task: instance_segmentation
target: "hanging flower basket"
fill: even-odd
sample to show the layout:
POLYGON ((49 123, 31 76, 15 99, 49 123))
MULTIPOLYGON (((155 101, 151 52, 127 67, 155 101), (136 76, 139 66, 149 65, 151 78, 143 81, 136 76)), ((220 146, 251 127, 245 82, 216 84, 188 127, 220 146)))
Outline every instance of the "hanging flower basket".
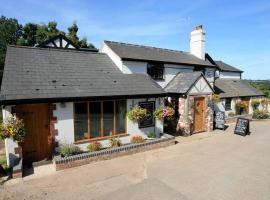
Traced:
POLYGON ((220 100, 220 96, 217 94, 213 94, 212 97, 212 102, 214 103, 218 103, 220 100))
POLYGON ((244 102, 242 101, 238 101, 235 105, 236 110, 238 114, 242 114, 247 112, 248 105, 244 102))
POLYGON ((149 112, 148 114, 147 109, 143 108, 139 107, 141 106, 136 106, 127 113, 128 119, 129 119, 138 123, 142 121, 149 116, 149 112))
POLYGON ((8 138, 13 138, 13 140, 19 143, 25 142, 24 141, 26 134, 26 132, 23 120, 21 119, 19 119, 14 116, 11 116, 7 118, 0 124, 0 137, 2 140, 8 138))
POLYGON ((175 115, 175 111, 172 107, 166 106, 161 106, 155 110, 154 115, 158 120, 160 120, 166 118, 170 120, 173 119, 174 113, 175 115))

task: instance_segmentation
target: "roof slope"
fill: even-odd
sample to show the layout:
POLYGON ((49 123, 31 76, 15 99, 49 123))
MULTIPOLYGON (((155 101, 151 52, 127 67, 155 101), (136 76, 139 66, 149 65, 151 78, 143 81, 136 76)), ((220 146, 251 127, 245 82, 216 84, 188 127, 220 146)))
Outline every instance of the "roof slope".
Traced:
POLYGON ((80 51, 42 48, 16 47, 8 47, 7 52, 2 84, 1 89, 1 101, 4 102, 10 100, 39 99, 67 98, 113 96, 136 95, 145 95, 160 94, 164 93, 161 87, 156 84, 150 77, 142 74, 123 74, 114 64, 106 54, 80 51))
POLYGON ((130 44, 116 42, 110 41, 104 41, 104 43, 110 47, 120 58, 125 59, 135 60, 152 61, 156 61, 161 62, 178 64, 195 65, 205 66, 216 67, 208 61, 204 61, 189 53, 180 51, 165 49, 146 46, 130 44))
POLYGON ((221 71, 236 72, 242 73, 244 71, 241 71, 241 70, 230 65, 221 61, 214 61, 218 67, 221 71))
POLYGON ((225 79, 217 79, 215 82, 215 91, 219 94, 221 98, 230 97, 236 97, 259 96, 263 96, 263 94, 261 92, 254 88, 245 81, 243 80, 225 79))
POLYGON ((188 92, 189 90, 199 78, 200 76, 201 78, 202 74, 201 72, 187 72, 183 73, 179 73, 169 82, 165 88, 164 88, 166 92, 171 93, 175 93, 184 94, 188 92))

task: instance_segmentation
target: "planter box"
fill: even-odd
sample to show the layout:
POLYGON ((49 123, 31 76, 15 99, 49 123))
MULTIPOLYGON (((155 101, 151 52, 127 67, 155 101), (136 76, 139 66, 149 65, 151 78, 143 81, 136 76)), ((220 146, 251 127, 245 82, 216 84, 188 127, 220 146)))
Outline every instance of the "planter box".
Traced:
POLYGON ((110 148, 94 152, 89 152, 76 155, 68 157, 62 157, 60 156, 54 157, 54 163, 56 170, 57 171, 65 169, 83 165, 87 164, 101 160, 105 160, 124 155, 127 155, 139 152, 141 152, 145 151, 162 147, 164 147, 175 144, 175 139, 174 137, 170 135, 164 134, 164 137, 153 140, 147 140, 143 143, 137 144, 130 144, 119 147, 114 148, 110 148))

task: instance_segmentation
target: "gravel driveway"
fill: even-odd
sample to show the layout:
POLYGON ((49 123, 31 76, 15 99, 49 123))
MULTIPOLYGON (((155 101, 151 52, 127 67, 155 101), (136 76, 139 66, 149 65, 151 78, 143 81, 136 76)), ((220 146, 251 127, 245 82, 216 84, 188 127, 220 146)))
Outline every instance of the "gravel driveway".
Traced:
POLYGON ((134 200, 150 199, 209 200, 237 200, 241 199, 250 200, 270 200, 270 121, 251 122, 251 135, 244 137, 232 134, 234 125, 231 125, 225 132, 221 131, 199 134, 186 138, 176 138, 180 142, 173 146, 105 161, 57 172, 52 172, 43 176, 30 176, 20 180, 14 180, 7 182, 4 186, 0 186, 0 199, 78 199, 115 199, 120 200, 129 199, 134 200))

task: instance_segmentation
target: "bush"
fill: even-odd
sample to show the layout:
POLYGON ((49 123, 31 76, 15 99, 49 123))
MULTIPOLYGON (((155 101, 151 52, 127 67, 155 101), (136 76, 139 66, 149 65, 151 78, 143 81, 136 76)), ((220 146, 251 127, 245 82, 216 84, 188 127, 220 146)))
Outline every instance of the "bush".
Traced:
POLYGON ((253 116, 251 116, 255 119, 265 119, 269 118, 269 113, 263 110, 256 110, 253 112, 253 116))
POLYGON ((251 101, 251 104, 254 110, 258 109, 258 107, 260 104, 260 100, 255 99, 251 101))
POLYGON ((248 105, 244 102, 242 101, 238 101, 235 105, 235 107, 237 114, 241 114, 239 115, 246 113, 248 109, 248 105))
POLYGON ((60 147, 60 153, 62 157, 66 157, 78 154, 82 152, 79 147, 72 144, 62 144, 60 147))
POLYGON ((87 146, 87 148, 90 152, 99 151, 102 147, 101 143, 97 141, 95 141, 91 143, 87 146))
POLYGON ((147 135, 148 138, 156 138, 156 136, 154 132, 149 132, 147 135))
POLYGON ((160 120, 164 118, 171 119, 172 119, 175 113, 174 109, 172 107, 166 106, 161 106, 155 110, 154 115, 158 120, 160 120))
POLYGON ((113 147, 118 147, 122 146, 122 143, 120 139, 116 138, 111 138, 110 141, 110 146, 113 147))
POLYGON ((213 94, 212 97, 212 102, 214 103, 218 103, 220 100, 220 96, 217 94, 213 94))
POLYGON ((135 144, 139 143, 143 143, 144 141, 143 137, 138 135, 139 136, 132 136, 131 141, 130 142, 135 144))
POLYGON ((235 115, 235 113, 233 112, 229 112, 228 115, 230 117, 234 117, 235 115))
POLYGON ((129 111, 128 112, 127 114, 128 118, 129 119, 133 121, 139 122, 143 120, 144 119, 149 116, 149 112, 148 114, 147 109, 139 107, 140 106, 137 106, 135 107, 129 111))
POLYGON ((6 118, 3 123, 0 124, 0 137, 2 140, 8 138, 12 137, 14 141, 19 142, 17 143, 22 143, 24 140, 26 136, 26 132, 24 124, 22 119, 19 119, 14 116, 9 116, 11 117, 6 118))

